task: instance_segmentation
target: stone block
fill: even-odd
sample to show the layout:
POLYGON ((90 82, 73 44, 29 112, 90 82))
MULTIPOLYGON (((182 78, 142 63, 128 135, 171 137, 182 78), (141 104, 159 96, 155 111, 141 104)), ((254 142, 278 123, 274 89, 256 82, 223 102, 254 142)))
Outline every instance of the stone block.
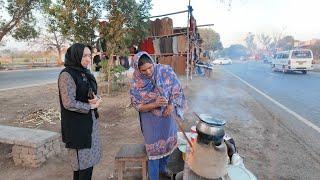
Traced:
POLYGON ((53 148, 53 152, 54 150, 55 154, 60 154, 61 152, 61 150, 60 145, 55 146, 53 148))
POLYGON ((52 151, 53 149, 53 145, 51 143, 48 148, 49 151, 52 151))
POLYGON ((43 156, 38 160, 36 160, 42 163, 46 161, 46 160, 45 156, 43 156))
POLYGON ((38 153, 39 152, 44 152, 45 150, 45 146, 43 145, 37 148, 38 153))
POLYGON ((43 152, 44 155, 48 154, 50 151, 47 149, 46 148, 43 152))
POLYGON ((0 131, 0 142, 4 144, 14 144, 14 139, 9 138, 5 138, 9 135, 5 134, 7 135, 2 135, 0 131))
POLYGON ((47 158, 51 157, 55 155, 55 152, 53 151, 51 151, 46 154, 46 158, 47 158))

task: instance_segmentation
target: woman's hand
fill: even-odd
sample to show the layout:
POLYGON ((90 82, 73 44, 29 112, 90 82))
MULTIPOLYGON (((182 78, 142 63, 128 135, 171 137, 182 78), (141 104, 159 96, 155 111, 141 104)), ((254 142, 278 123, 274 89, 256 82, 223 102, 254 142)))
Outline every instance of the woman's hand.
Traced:
POLYGON ((99 99, 95 94, 93 99, 89 99, 88 102, 90 104, 95 104, 98 100, 99 99))
POLYGON ((173 110, 174 110, 174 106, 171 104, 169 104, 166 108, 163 113, 163 116, 167 116, 166 117, 172 114, 173 110))
POLYGON ((90 104, 92 110, 93 109, 100 107, 99 106, 102 101, 103 100, 99 97, 95 95, 94 94, 94 99, 88 100, 89 104, 90 104))
POLYGON ((156 101, 148 104, 142 104, 139 109, 140 112, 147 112, 151 111, 156 108, 158 108, 162 106, 166 106, 168 105, 168 101, 165 97, 161 96, 160 96, 158 97, 157 97, 156 101))
POLYGON ((159 98, 158 96, 155 102, 154 102, 156 106, 156 107, 165 106, 168 104, 168 100, 164 97, 163 96, 159 96, 159 98))

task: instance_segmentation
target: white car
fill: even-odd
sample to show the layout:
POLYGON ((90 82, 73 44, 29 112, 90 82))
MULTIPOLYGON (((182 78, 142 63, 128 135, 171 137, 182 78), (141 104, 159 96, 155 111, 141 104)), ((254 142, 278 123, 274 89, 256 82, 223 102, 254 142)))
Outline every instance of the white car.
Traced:
POLYGON ((232 64, 232 60, 229 58, 217 58, 219 59, 215 59, 212 63, 212 64, 217 65, 219 65, 232 64))

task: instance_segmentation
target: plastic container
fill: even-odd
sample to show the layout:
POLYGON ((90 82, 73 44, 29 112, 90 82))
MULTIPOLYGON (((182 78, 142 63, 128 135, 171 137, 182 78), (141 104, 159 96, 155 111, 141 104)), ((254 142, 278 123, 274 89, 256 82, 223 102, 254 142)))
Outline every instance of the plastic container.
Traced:
POLYGON ((197 134, 196 127, 195 125, 190 128, 191 130, 191 141, 194 142, 195 142, 197 138, 197 134))
POLYGON ((185 162, 186 156, 186 146, 188 145, 182 145, 184 144, 180 145, 179 144, 178 148, 182 153, 182 158, 185 162))
MULTIPOLYGON (((177 133, 178 139, 178 148, 182 153, 182 157, 185 162, 186 153, 187 143, 187 141, 182 133, 183 132, 179 132, 177 133)), ((189 133, 187 132, 186 134, 189 139, 191 139, 191 133, 189 133)))

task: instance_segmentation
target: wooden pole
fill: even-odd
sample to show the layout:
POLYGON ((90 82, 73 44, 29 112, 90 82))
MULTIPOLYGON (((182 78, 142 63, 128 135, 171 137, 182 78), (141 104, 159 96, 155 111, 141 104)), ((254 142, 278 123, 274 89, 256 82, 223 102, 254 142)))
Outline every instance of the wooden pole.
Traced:
MULTIPOLYGON (((149 18, 153 18, 166 16, 173 15, 177 14, 184 13, 188 12, 188 10, 183 10, 185 11, 180 11, 166 14, 153 16, 147 17, 149 18)), ((190 3, 189 4, 190 6, 190 3)))
POLYGON ((189 145, 190 146, 192 151, 193 151, 193 146, 191 142, 188 138, 185 132, 185 130, 181 121, 181 118, 179 116, 175 115, 174 118, 176 122, 176 123, 178 126, 180 130, 183 134, 189 145))
POLYGON ((189 47, 190 45, 189 30, 189 26, 190 20, 189 22, 190 10, 190 0, 189 1, 188 9, 187 24, 187 68, 186 72, 187 76, 186 81, 186 87, 188 87, 189 73, 189 65, 190 67, 189 63, 190 55, 189 56, 190 51, 189 47))

